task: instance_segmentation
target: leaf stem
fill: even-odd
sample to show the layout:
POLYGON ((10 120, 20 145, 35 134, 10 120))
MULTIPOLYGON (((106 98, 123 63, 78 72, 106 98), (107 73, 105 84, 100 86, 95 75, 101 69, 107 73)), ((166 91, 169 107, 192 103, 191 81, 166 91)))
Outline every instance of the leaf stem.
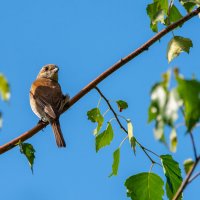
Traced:
POLYGON ((125 141, 128 137, 128 134, 122 141, 119 146, 120 149, 121 147, 125 141))
MULTIPOLYGON (((113 108, 112 107, 109 101, 98 87, 96 86, 95 88, 97 91, 105 101, 107 104, 109 108, 112 112, 116 119, 118 123, 118 124, 123 131, 127 134, 128 134, 128 132, 124 127, 118 117, 121 117, 127 121, 128 120, 124 117, 120 115, 117 115, 117 114, 113 108)), ((148 157, 152 164, 156 164, 155 163, 161 166, 160 164, 153 160, 149 154, 146 152, 149 152, 157 156, 157 157, 161 157, 159 155, 150 150, 145 147, 140 143, 139 143, 137 139, 136 142, 143 151, 147 157, 148 157)))
POLYGON ((154 165, 154 163, 152 163, 150 167, 149 173, 151 173, 152 169, 154 165))
POLYGON ((195 180, 199 175, 200 177, 200 172, 197 172, 196 174, 189 179, 188 184, 195 180))
POLYGON ((110 110, 109 107, 103 114, 103 118, 110 110))
POLYGON ((97 108, 99 108, 101 100, 102 100, 102 99, 101 95, 98 101, 97 108))

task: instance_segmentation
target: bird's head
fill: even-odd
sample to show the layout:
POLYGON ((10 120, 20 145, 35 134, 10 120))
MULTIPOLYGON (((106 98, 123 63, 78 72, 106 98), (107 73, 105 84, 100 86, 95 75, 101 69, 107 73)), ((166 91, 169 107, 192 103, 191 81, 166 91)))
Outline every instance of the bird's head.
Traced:
POLYGON ((58 81, 58 73, 59 69, 57 65, 53 64, 48 64, 44 66, 43 66, 38 75, 37 78, 46 78, 56 81, 58 81))

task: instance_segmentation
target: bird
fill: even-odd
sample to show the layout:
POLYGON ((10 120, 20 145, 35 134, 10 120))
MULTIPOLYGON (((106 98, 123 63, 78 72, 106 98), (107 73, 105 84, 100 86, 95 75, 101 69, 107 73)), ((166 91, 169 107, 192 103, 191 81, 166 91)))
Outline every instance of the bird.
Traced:
POLYGON ((47 122, 51 125, 55 138, 57 146, 60 147, 66 147, 66 144, 60 126, 59 118, 63 110, 64 106, 68 103, 70 98, 69 95, 63 95, 60 84, 58 82, 58 73, 59 69, 57 65, 53 64, 48 64, 44 66, 43 66, 38 74, 36 79, 32 84, 30 90, 30 105, 32 110, 40 119, 40 121, 44 123, 47 122))

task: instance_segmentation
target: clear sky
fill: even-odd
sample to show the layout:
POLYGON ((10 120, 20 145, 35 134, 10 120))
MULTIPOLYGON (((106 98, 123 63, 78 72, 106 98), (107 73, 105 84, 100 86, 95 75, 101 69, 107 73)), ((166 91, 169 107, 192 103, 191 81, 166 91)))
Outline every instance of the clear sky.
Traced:
MULTIPOLYGON (((115 0, 103 0, 99 1, 91 0, 80 1, 54 0, 9 0, 0 2, 0 23, 1 27, 0 38, 0 72, 6 76, 11 86, 11 98, 8 104, 0 101, 0 107, 3 114, 3 127, 0 133, 0 145, 5 143, 31 128, 38 122, 38 118, 32 113, 29 104, 29 92, 30 86, 42 66, 48 63, 56 63, 59 67, 60 83, 64 92, 68 93, 72 97, 87 84, 111 65, 135 49, 153 35, 149 27, 149 20, 146 14, 146 5, 151 1, 115 0)), ((144 171, 149 171, 151 163, 138 148, 136 158, 132 153, 129 143, 125 143, 121 150, 121 160, 118 177, 108 178, 112 165, 112 154, 125 136, 114 121, 115 138, 110 147, 103 149, 96 153, 93 133, 94 124, 87 120, 86 112, 96 106, 99 98, 97 91, 92 91, 71 108, 68 112, 61 116, 60 122, 67 144, 67 149, 57 149, 53 134, 49 126, 35 136, 28 140, 35 148, 36 156, 33 176, 24 156, 20 154, 18 147, 0 156, 0 198, 8 200, 61 200, 80 200, 84 199, 91 200, 120 200, 127 199, 124 182, 128 176, 144 171)), ((125 99, 129 104, 129 109, 122 114, 126 117, 131 119, 134 125, 135 135, 142 144, 160 154, 169 153, 167 149, 155 140, 153 134, 153 124, 147 124, 147 112, 150 100, 149 93, 152 86, 155 82, 160 80, 161 74, 169 68, 177 66, 185 76, 190 77, 195 73, 197 78, 200 78, 199 62, 199 51, 200 47, 199 36, 200 32, 199 19, 195 18, 185 24, 181 30, 176 30, 174 34, 192 38, 194 45, 189 56, 184 54, 168 65, 166 57, 166 51, 167 43, 172 36, 171 33, 159 42, 101 83, 99 87, 110 100, 125 99)), ((185 134, 185 129, 181 128, 178 133, 179 141, 178 152, 172 156, 182 163, 184 159, 193 156, 192 149, 189 139, 185 134)), ((185 190, 185 199, 195 199, 199 192, 200 180, 196 180, 185 190)), ((154 166, 153 171, 162 174, 161 168, 154 166)), ((200 140, 198 130, 195 134, 196 140, 200 140)), ((102 104, 102 111, 106 111, 106 105, 102 104)), ((108 114, 107 121, 111 118, 112 114, 108 114)))

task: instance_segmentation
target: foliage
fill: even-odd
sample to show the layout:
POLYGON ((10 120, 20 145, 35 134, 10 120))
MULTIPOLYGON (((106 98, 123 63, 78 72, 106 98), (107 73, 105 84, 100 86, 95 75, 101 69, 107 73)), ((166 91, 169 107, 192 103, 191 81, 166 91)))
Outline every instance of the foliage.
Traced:
POLYGON ((7 101, 9 100, 10 96, 10 87, 7 80, 4 75, 0 74, 0 92, 2 100, 7 101))
POLYGON ((127 102, 126 102, 122 100, 117 100, 119 101, 116 101, 117 104, 120 112, 124 111, 123 110, 128 108, 128 106, 127 102))
POLYGON ((188 173, 191 169, 194 164, 194 161, 190 158, 184 161, 184 169, 186 174, 188 174, 188 173))
MULTIPOLYGON (((174 76, 172 70, 169 70, 162 75, 162 80, 153 85, 150 95, 151 100, 148 112, 148 122, 155 122, 154 131, 155 138, 168 147, 171 152, 176 152, 178 143, 177 128, 178 127, 177 122, 178 118, 184 119, 183 125, 184 123, 187 128, 187 132, 191 132, 200 120, 200 100, 199 96, 200 92, 200 81, 193 79, 184 79, 182 75, 179 74, 179 69, 174 69, 174 76), (169 140, 166 136, 169 131, 169 140), (173 86, 169 83, 176 82, 173 86), (171 80, 173 76, 175 79, 171 80)), ((161 177, 151 171, 154 164, 159 164, 148 154, 149 150, 140 144, 134 134, 133 129, 133 125, 130 119, 120 115, 111 109, 120 127, 127 135, 127 136, 113 153, 113 158, 112 171, 110 176, 117 175, 120 161, 120 149, 125 140, 129 139, 130 144, 133 151, 136 152, 136 144, 145 153, 152 163, 150 172, 144 172, 136 174, 130 177, 124 182, 127 189, 127 196, 133 199, 151 199, 155 200, 159 199, 163 199, 164 192, 163 188, 164 182, 161 177), (119 120, 120 117, 127 122, 127 131, 119 120)), ((160 24, 166 26, 178 21, 182 18, 182 15, 178 8, 173 1, 168 2, 168 0, 155 0, 148 5, 146 10, 150 20, 150 27, 153 32, 158 32, 160 24)), ((166 178, 165 185, 165 189, 168 199, 173 199, 181 185, 183 180, 180 168, 179 163, 173 159, 171 155, 158 155, 151 151, 150 152, 159 158, 166 178)), ((167 59, 169 63, 177 57, 183 52, 189 53, 193 44, 191 39, 175 35, 173 31, 173 38, 169 41, 167 49, 167 59)), ((108 123, 106 130, 95 136, 96 146, 96 151, 98 152, 100 148, 110 145, 114 134, 114 130, 110 131, 108 129, 111 124, 112 118, 108 123)), ((199 1, 185 0, 181 0, 180 2, 186 10, 187 12, 191 12, 196 6, 200 5, 199 1)), ((190 159, 184 162, 184 167, 186 175, 196 161, 190 159)), ((128 103, 122 100, 116 101, 119 111, 120 112, 128 108, 128 103)), ((88 114, 88 118, 93 122, 98 122, 101 110, 97 109, 92 121, 88 114)), ((100 117, 101 120, 96 129, 103 126, 104 117, 100 117)), ((110 109, 111 105, 107 99, 104 99, 110 109)), ((182 193, 175 199, 182 199, 182 193)), ((182 24, 181 23, 179 27, 180 29, 182 24)))
POLYGON ((32 173, 33 171, 33 167, 35 156, 35 150, 32 145, 28 143, 24 143, 20 142, 19 144, 20 148, 20 152, 25 155, 28 160, 32 173))
MULTIPOLYGON (((166 189, 168 198, 171 200, 176 193, 182 182, 181 169, 180 171, 179 164, 175 161, 174 161, 171 155, 160 155, 164 173, 167 180, 166 183, 166 189)), ((181 197, 178 199, 182 199, 181 197)))
POLYGON ((163 181, 157 174, 144 172, 145 173, 140 173, 132 176, 127 179, 125 183, 125 185, 127 189, 127 196, 132 198, 131 199, 150 200, 154 200, 152 199, 158 200, 162 200, 164 193, 163 187, 164 183, 163 181))
POLYGON ((102 148, 108 145, 110 145, 110 144, 112 140, 114 135, 111 123, 109 121, 106 129, 106 130, 96 136, 96 150, 97 152, 102 148))
MULTIPOLYGON (((97 154, 101 149, 110 145, 115 145, 113 141, 115 131, 112 124, 112 119, 116 120, 121 130, 126 133, 126 137, 121 142, 113 153, 112 173, 108 177, 117 176, 119 167, 121 154, 121 147, 128 138, 132 150, 136 155, 136 148, 142 150, 151 162, 150 172, 142 172, 133 175, 126 179, 125 184, 127 191, 127 196, 134 200, 162 200, 165 193, 169 200, 173 199, 183 182, 183 179, 180 168, 180 163, 174 160, 172 156, 168 154, 164 155, 160 155, 148 149, 138 142, 137 138, 134 132, 132 121, 128 118, 118 114, 128 108, 128 103, 122 99, 114 101, 118 108, 118 111, 115 111, 111 102, 100 92, 99 93, 105 101, 108 107, 108 112, 102 114, 99 105, 87 112, 87 117, 92 123, 96 123, 96 127, 93 132, 95 139, 95 146, 97 154), (151 171, 156 163, 164 171, 160 176, 151 171), (107 119, 106 113, 111 112, 115 118, 107 119), (155 156, 157 160, 151 157, 151 153, 155 156), (166 181, 160 178, 164 176, 166 181), (107 121, 106 128, 104 122, 107 121), (121 119, 124 120, 122 124, 121 119)), ((193 78, 187 80, 180 74, 178 69, 174 69, 174 80, 172 70, 169 70, 162 75, 162 80, 153 85, 150 94, 150 103, 148 111, 148 122, 154 123, 154 132, 155 138, 167 147, 172 152, 176 152, 178 143, 177 129, 178 125, 177 122, 178 118, 183 120, 183 124, 187 127, 187 132, 192 138, 192 132, 196 127, 200 120, 200 81, 193 78), (170 85, 172 81, 174 84, 170 85)), ((187 12, 191 12, 196 7, 200 7, 200 0, 179 0, 179 6, 177 1, 159 0, 152 0, 154 1, 147 5, 146 12, 150 19, 150 27, 153 32, 158 32, 161 27, 166 27, 182 18, 183 16, 179 9, 181 4, 187 12)), ((190 38, 176 35, 173 30, 171 40, 169 41, 166 50, 168 64, 183 52, 189 53, 194 44, 190 38)), ((35 152, 34 148, 31 144, 19 142, 20 151, 27 158, 32 171, 35 157, 35 152)), ((8 102, 10 95, 10 87, 5 77, 0 73, 0 93, 3 100, 8 102)), ((193 146, 195 159, 185 159, 183 166, 187 177, 191 170, 200 159, 196 154, 196 148, 193 141, 193 146)), ((176 199, 183 199, 183 194, 181 193, 176 199)), ((0 112, 0 128, 2 123, 2 115, 0 112)), ((181 23, 178 28, 181 28, 181 23)))
MULTIPOLYGON (((3 101, 8 101, 10 98, 10 87, 8 82, 6 78, 3 74, 0 74, 0 94, 3 101)), ((3 121, 2 117, 2 113, 0 111, 0 129, 2 126, 2 121, 3 121)))
POLYGON ((112 173, 111 171, 111 174, 108 176, 110 177, 114 175, 117 175, 118 174, 118 170, 120 159, 120 148, 118 148, 118 149, 114 151, 113 156, 112 173))

